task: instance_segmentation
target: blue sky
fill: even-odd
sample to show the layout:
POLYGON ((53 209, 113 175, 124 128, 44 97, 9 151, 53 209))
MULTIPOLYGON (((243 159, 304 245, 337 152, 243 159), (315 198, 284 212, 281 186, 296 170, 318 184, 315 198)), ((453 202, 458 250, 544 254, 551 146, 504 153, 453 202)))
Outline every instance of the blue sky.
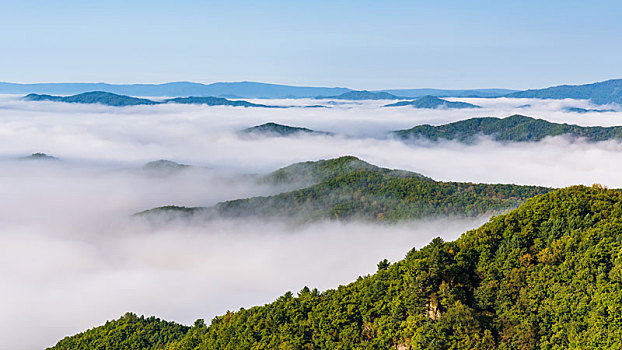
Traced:
POLYGON ((488 87, 533 88, 566 83, 584 83, 622 77, 622 22, 618 19, 622 11, 622 1, 463 1, 295 1, 116 1, 23 1, 1 0, 0 15, 0 81, 21 82, 110 82, 115 83, 184 81, 209 82, 246 80, 301 85, 341 86, 363 89, 432 87, 443 88, 481 88, 488 87))

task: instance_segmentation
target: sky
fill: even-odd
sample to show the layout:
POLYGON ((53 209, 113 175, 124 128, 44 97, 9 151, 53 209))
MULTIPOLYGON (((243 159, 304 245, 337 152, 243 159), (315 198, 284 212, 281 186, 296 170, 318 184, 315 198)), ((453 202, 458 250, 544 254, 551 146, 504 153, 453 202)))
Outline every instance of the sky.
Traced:
POLYGON ((622 77, 622 46, 618 44, 622 29, 622 1, 577 1, 357 1, 142 1, 25 1, 1 0, 0 41, 3 47, 0 57, 0 82, 74 82, 157 83, 175 81, 190 81, 206 83, 221 81, 256 81, 297 85, 340 86, 359 89, 408 88, 539 88, 553 85, 586 83, 622 77))

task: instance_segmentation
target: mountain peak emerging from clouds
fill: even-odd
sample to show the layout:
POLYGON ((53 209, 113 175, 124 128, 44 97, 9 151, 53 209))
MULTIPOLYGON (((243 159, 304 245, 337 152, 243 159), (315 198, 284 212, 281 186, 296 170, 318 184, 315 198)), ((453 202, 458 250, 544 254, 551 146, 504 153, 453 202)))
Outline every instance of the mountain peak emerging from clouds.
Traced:
POLYGON ((439 108, 452 109, 477 108, 481 108, 479 106, 468 103, 462 102, 454 102, 446 100, 433 96, 427 95, 411 101, 402 101, 391 104, 385 105, 385 107, 411 106, 415 108, 428 109, 435 109, 439 108))

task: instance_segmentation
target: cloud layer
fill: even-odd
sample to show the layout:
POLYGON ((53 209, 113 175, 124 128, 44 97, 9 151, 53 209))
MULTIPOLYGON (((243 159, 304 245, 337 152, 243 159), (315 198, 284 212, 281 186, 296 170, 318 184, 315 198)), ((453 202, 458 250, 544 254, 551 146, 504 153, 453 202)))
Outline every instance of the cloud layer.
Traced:
MULTIPOLYGON (((380 259, 399 260, 413 247, 425 245, 436 235, 452 240, 468 229, 477 227, 488 218, 453 220, 438 218, 421 223, 390 226, 326 223, 298 226, 275 222, 224 221, 155 227, 130 218, 131 213, 161 205, 210 205, 223 200, 276 193, 285 189, 257 185, 248 174, 265 173, 290 163, 352 154, 377 165, 415 171, 439 180, 532 184, 552 186, 599 183, 622 188, 620 156, 622 145, 615 141, 593 144, 554 138, 531 144, 499 144, 485 140, 469 146, 451 142, 408 145, 385 137, 385 132, 425 123, 439 124, 477 116, 504 116, 519 113, 554 121, 588 125, 621 125, 622 113, 563 113, 564 106, 590 107, 586 101, 551 101, 496 99, 462 99, 485 107, 477 110, 417 110, 410 108, 381 108, 381 102, 346 103, 326 108, 265 109, 171 105, 116 108, 103 106, 24 102, 11 95, 0 97, 0 271, 4 282, 0 286, 0 348, 25 349, 47 347, 62 337, 102 323, 129 310, 190 324, 195 318, 209 318, 228 310, 266 303, 288 290, 299 291, 304 285, 325 289, 351 281, 361 274, 373 273, 380 259), (270 121, 338 133, 336 137, 239 138, 237 130, 270 121), (163 158, 197 166, 169 176, 140 170, 145 162, 163 158), (57 161, 29 161, 16 159, 34 152, 44 152, 61 158, 57 161)), ((312 105, 316 100, 282 100, 269 103, 312 105)))

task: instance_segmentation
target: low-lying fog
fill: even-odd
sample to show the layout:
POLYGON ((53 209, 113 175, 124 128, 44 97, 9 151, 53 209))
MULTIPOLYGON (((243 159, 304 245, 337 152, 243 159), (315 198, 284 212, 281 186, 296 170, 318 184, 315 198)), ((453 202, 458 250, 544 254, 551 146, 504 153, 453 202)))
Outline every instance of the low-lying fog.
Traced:
MULTIPOLYGON (((450 240, 488 219, 452 220, 441 218, 392 226, 328 223, 298 226, 275 222, 225 221, 156 227, 131 219, 131 213, 166 204, 203 206, 229 199, 275 193, 286 189, 258 185, 246 174, 265 173, 294 162, 352 154, 376 165, 415 171, 439 180, 533 184, 555 186, 598 183, 621 188, 622 145, 615 141, 593 144, 554 138, 537 143, 503 145, 486 140, 470 146, 454 143, 408 145, 384 137, 385 132, 425 123, 439 124, 477 116, 506 116, 518 113, 553 121, 589 125, 621 125, 622 113, 563 113, 563 106, 590 107, 586 101, 550 101, 494 99, 461 99, 485 107, 477 110, 418 110, 410 108, 380 108, 381 102, 346 103, 326 108, 269 109, 171 105, 114 108, 104 106, 20 101, 14 96, 0 96, 0 277, 0 349, 29 349, 50 346, 65 335, 73 334, 131 311, 189 324, 197 318, 209 319, 226 311, 269 302, 289 290, 295 292, 306 286, 326 289, 355 280, 357 276, 374 272, 379 259, 400 260, 413 246, 421 247, 437 236, 450 240), (338 133, 336 137, 238 138, 236 130, 270 121, 338 133), (162 158, 197 166, 168 176, 140 169, 145 162, 162 158), (17 160, 33 152, 46 152, 60 160, 17 160)), ((269 101, 265 104, 318 104, 318 100, 269 101)))

